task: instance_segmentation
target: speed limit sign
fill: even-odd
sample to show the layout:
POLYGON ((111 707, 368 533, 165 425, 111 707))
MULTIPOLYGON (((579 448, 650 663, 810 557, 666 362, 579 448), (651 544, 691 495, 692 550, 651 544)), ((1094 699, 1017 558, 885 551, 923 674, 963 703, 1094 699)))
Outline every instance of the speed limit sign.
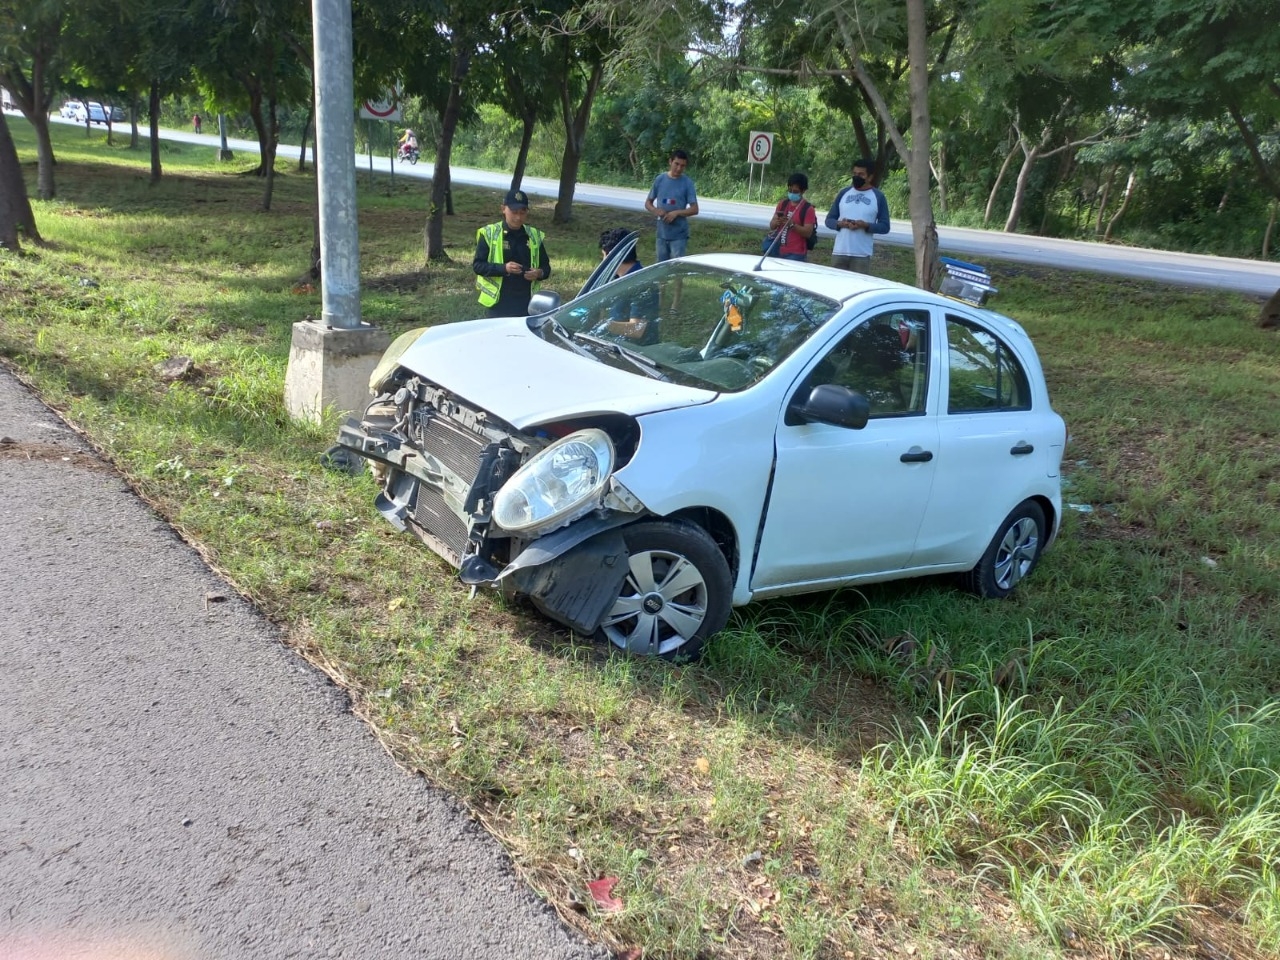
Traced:
POLYGON ((773 132, 752 131, 749 136, 748 163, 768 164, 771 160, 774 136, 773 132))

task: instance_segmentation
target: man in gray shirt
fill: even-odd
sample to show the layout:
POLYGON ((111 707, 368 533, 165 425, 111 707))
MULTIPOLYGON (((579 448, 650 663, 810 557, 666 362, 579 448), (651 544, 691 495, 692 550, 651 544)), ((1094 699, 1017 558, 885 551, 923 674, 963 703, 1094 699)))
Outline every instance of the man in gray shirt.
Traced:
POLYGON ((689 233, 688 218, 697 215, 699 211, 694 182, 685 173, 689 158, 685 151, 678 149, 672 152, 669 159, 669 170, 656 178, 645 202, 645 209, 658 218, 655 261, 659 262, 685 255, 689 233))

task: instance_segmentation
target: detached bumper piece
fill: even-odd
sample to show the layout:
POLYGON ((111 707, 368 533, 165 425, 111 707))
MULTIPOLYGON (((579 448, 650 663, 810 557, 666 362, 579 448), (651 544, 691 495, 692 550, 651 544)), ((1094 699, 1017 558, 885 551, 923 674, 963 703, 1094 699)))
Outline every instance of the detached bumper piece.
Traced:
POLYGON ((519 593, 527 595, 536 608, 546 616, 585 636, 593 634, 618 597, 628 572, 628 552, 620 530, 612 529, 591 537, 568 552, 535 566, 522 568, 511 573, 507 579, 519 593))

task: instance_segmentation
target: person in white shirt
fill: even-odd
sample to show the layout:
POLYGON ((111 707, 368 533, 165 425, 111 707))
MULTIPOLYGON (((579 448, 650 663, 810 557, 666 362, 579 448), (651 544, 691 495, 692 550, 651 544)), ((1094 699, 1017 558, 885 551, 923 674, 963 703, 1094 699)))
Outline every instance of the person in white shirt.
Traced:
POLYGON ((888 233, 890 226, 888 206, 884 196, 871 182, 875 172, 875 163, 863 157, 853 163, 851 186, 843 188, 835 199, 825 220, 826 227, 837 231, 833 247, 832 266, 862 273, 869 273, 874 244, 874 235, 888 233))

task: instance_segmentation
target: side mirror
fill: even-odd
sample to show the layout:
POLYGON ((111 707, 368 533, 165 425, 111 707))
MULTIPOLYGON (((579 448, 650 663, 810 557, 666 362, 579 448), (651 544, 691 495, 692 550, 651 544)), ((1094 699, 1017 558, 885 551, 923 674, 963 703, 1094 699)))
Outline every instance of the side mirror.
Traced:
POLYGON ((813 387, 807 399, 792 406, 790 411, 803 422, 816 422, 853 429, 863 429, 869 418, 869 402, 863 395, 843 386, 832 384, 820 384, 813 387))
POLYGON ((528 309, 528 316, 532 317, 544 315, 558 308, 561 304, 561 297, 553 291, 540 291, 531 298, 528 309))

